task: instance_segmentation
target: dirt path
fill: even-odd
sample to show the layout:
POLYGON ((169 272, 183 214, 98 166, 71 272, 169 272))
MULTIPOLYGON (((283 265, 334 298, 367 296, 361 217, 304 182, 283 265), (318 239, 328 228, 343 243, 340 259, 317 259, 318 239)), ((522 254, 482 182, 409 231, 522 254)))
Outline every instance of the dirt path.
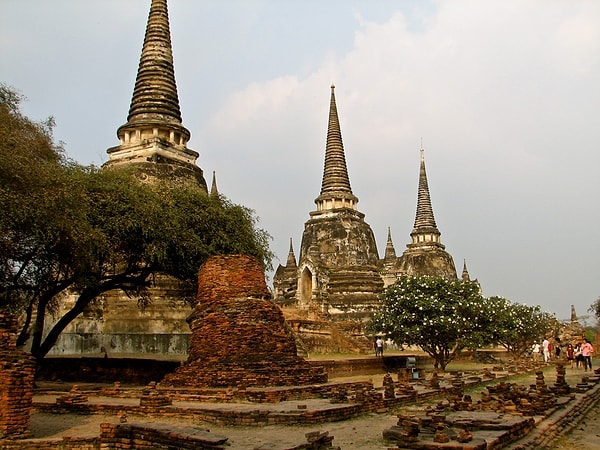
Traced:
POLYGON ((575 450, 579 449, 594 450, 600 450, 600 401, 589 411, 573 431, 566 436, 559 439, 556 443, 555 448, 559 450, 575 450))
MULTIPOLYGON (((246 449, 251 449, 263 444, 300 444, 306 442, 305 434, 314 431, 328 431, 330 436, 334 436, 333 444, 344 449, 385 450, 393 444, 384 441, 382 436, 383 430, 396 424, 398 418, 390 414, 370 414, 354 419, 341 422, 326 423, 318 425, 296 426, 235 427, 231 426, 227 427, 206 423, 193 423, 189 421, 172 418, 137 418, 133 416, 128 416, 128 422, 154 422, 193 425, 227 437, 231 450, 246 449)), ((104 422, 118 423, 116 416, 79 416, 70 414, 60 415, 41 413, 35 413, 32 417, 31 429, 33 437, 46 439, 56 437, 69 436, 90 437, 99 435, 100 424, 104 422)))

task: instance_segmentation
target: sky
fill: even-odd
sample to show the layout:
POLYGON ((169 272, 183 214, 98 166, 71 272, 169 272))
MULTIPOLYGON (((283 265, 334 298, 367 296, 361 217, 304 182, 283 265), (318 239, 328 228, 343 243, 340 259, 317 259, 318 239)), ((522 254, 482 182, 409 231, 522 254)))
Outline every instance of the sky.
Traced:
MULTIPOLYGON (((464 259, 472 278, 478 278, 486 297, 497 295, 519 303, 538 306, 562 319, 569 319, 572 304, 584 322, 590 305, 600 296, 600 32, 600 2, 593 0, 326 0, 169 0, 169 12, 175 70, 183 124, 192 134, 188 147, 201 153, 198 162, 209 185, 215 170, 219 192, 234 202, 253 209, 260 220, 258 226, 271 233, 276 265, 285 264, 291 237, 297 258, 302 232, 321 188, 331 85, 335 84, 336 99, 351 187, 376 237, 379 254, 383 258, 389 226, 397 254, 409 243, 416 209, 420 148, 424 148, 432 205, 442 240, 461 274, 464 259)), ((118 144, 115 130, 127 120, 151 0, 0 0, 0 81, 25 95, 22 111, 33 120, 56 119, 55 138, 63 142, 68 155, 79 163, 101 165, 109 159, 105 150, 118 144)))

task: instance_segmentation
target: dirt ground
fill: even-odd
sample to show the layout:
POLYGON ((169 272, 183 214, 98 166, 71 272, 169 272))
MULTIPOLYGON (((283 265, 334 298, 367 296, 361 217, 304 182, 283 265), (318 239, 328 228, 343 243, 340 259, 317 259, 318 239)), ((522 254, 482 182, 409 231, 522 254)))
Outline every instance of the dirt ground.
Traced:
MULTIPOLYGON (((383 431, 397 423, 397 416, 390 412, 379 414, 366 414, 350 420, 309 425, 276 425, 260 427, 256 426, 220 426, 211 423, 171 417, 137 417, 129 414, 126 420, 130 423, 140 422, 147 423, 152 422, 194 426, 228 438, 228 443, 231 450, 251 449, 266 444, 291 444, 298 445, 306 442, 305 434, 316 431, 328 432, 330 436, 334 436, 333 445, 346 449, 383 450, 393 444, 383 440, 383 431)), ((30 432, 32 438, 47 439, 67 436, 84 437, 99 436, 101 422, 118 423, 120 419, 114 415, 89 415, 34 413, 31 418, 30 432)), ((384 373, 376 375, 358 376, 334 379, 330 381, 347 381, 372 380, 375 387, 381 387, 384 373)), ((79 385, 80 389, 85 389, 86 385, 79 385)), ((68 391, 70 384, 63 388, 68 391)), ((310 403, 310 401, 302 401, 301 403, 310 403)))
POLYGON ((586 415, 571 433, 559 439, 556 443, 556 450, 574 450, 578 449, 595 450, 600 450, 600 403, 597 403, 586 415))
MULTIPOLYGON (((314 431, 328 432, 334 437, 333 445, 346 449, 383 450, 393 447, 393 443, 384 441, 382 435, 384 430, 396 424, 397 418, 394 412, 368 414, 346 421, 303 426, 278 425, 261 427, 218 426, 213 424, 173 418, 156 417, 152 419, 132 416, 128 416, 128 422, 156 422, 195 426, 227 437, 231 450, 244 449, 252 449, 263 444, 300 444, 306 442, 305 434, 314 431)), ((42 413, 33 413, 30 429, 33 438, 57 438, 65 436, 89 437, 99 435, 100 424, 104 422, 118 423, 118 418, 114 415, 101 415, 81 416, 72 414, 62 415, 42 413)), ((556 449, 580 449, 600 450, 600 404, 597 404, 586 416, 574 431, 557 443, 556 449)), ((381 386, 384 373, 374 375, 335 379, 330 381, 353 381, 359 379, 372 379, 375 386, 381 386)), ((567 368, 567 382, 574 386, 584 374, 583 369, 567 368)), ((525 384, 531 384, 535 378, 534 374, 510 380, 525 384)), ((546 369, 545 374, 547 384, 552 384, 555 380, 553 369, 546 369)), ((454 370, 467 370, 461 368, 453 367, 454 370)), ((477 393, 473 392, 476 399, 477 393)))
MULTIPOLYGON (((263 444, 300 444, 306 442, 305 434, 314 431, 326 431, 334 437, 333 444, 344 449, 380 450, 389 448, 390 444, 385 442, 382 436, 383 430, 396 424, 397 420, 395 416, 387 414, 378 415, 370 414, 346 421, 307 426, 224 427, 206 423, 192 423, 184 420, 155 418, 155 419, 128 417, 128 422, 157 422, 192 425, 227 437, 231 449, 252 449, 263 444)), ((81 416, 44 414, 33 414, 31 430, 35 438, 45 438, 67 436, 95 436, 99 434, 100 423, 107 422, 117 422, 116 416, 81 416)))

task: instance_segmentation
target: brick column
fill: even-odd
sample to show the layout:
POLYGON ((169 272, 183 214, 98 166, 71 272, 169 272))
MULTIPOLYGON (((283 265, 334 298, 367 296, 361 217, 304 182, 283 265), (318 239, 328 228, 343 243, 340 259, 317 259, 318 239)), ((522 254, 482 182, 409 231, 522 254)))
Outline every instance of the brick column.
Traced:
POLYGON ((17 321, 15 317, 6 313, 0 313, 0 438, 9 437, 26 437, 29 428, 32 403, 35 371, 35 359, 29 354, 16 349, 17 321))

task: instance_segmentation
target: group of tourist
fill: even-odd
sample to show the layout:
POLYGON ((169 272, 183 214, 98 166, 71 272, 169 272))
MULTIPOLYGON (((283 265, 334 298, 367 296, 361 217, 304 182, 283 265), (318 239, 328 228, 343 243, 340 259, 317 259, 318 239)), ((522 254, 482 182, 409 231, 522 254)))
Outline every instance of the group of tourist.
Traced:
MULTIPOLYGON (((565 350, 565 356, 571 368, 575 365, 576 368, 583 367, 585 371, 592 370, 592 357, 594 353, 594 348, 590 341, 586 338, 584 338, 582 343, 580 343, 575 346, 568 344, 565 350)), ((541 344, 534 342, 531 351, 532 358, 536 361, 543 359, 544 362, 548 362, 554 357, 558 359, 561 356, 562 350, 561 346, 557 344, 553 345, 546 337, 541 344)))

